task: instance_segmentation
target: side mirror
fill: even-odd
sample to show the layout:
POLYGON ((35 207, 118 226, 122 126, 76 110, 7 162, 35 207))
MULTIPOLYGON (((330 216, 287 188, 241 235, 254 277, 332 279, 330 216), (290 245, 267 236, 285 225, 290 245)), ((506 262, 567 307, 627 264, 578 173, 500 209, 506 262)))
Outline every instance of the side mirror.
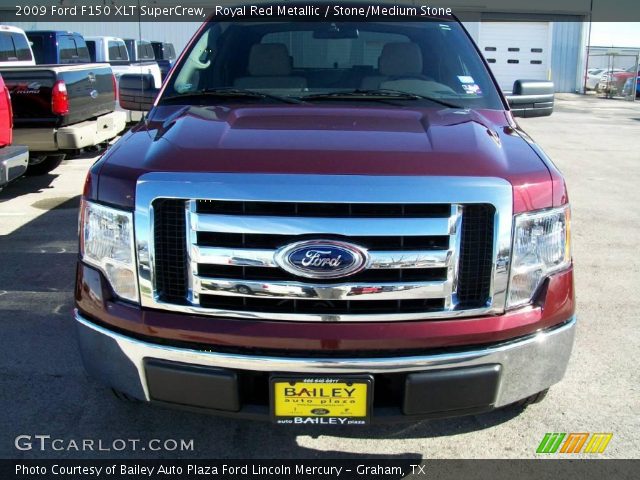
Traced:
POLYGON ((536 80, 515 80, 512 93, 506 97, 511 108, 512 114, 517 117, 531 117, 548 116, 552 114, 554 106, 554 85, 552 81, 536 80))
POLYGON ((159 91, 155 86, 154 77, 150 74, 126 74, 119 77, 119 99, 120 105, 124 110, 142 111, 146 111, 150 110, 159 91))

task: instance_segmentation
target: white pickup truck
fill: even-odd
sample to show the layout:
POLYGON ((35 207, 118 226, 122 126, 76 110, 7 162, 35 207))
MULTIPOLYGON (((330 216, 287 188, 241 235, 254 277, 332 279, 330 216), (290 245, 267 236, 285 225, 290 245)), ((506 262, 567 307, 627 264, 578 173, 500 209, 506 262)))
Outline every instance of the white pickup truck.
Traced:
POLYGON ((23 30, 14 26, 6 25, 0 25, 0 63, 4 66, 15 66, 19 67, 26 66, 33 66, 37 64, 27 38, 23 30))
MULTIPOLYGON (((160 88, 162 81, 160 67, 156 61, 138 61, 130 58, 125 41, 119 37, 99 36, 89 36, 85 38, 92 61, 109 63, 118 82, 120 77, 125 74, 152 74, 156 88, 160 88)), ((117 110, 125 111, 127 115, 127 123, 138 121, 142 116, 143 112, 124 110, 121 108, 118 101, 117 110)))

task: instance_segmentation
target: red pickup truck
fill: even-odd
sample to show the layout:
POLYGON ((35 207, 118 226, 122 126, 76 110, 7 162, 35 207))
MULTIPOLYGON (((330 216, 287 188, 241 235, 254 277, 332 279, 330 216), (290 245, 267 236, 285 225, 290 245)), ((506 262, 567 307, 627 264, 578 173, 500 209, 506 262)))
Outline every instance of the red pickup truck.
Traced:
POLYGON ((554 106, 552 84, 516 81, 513 97, 506 100, 476 46, 457 19, 446 17, 431 21, 385 22, 207 21, 194 36, 159 92, 147 76, 121 77, 120 103, 134 110, 153 103, 148 118, 122 137, 90 170, 83 195, 75 315, 83 361, 88 372, 122 397, 223 415, 270 420, 280 424, 347 425, 481 413, 512 404, 539 401, 550 386, 562 379, 572 348, 575 326, 569 204, 564 179, 546 155, 518 126, 513 115, 548 115, 554 106))
POLYGON ((1 75, 0 76, 0 190, 6 186, 10 181, 14 180, 24 174, 28 165, 28 148, 25 146, 20 146, 12 145, 13 114, 12 109, 10 95, 1 75))

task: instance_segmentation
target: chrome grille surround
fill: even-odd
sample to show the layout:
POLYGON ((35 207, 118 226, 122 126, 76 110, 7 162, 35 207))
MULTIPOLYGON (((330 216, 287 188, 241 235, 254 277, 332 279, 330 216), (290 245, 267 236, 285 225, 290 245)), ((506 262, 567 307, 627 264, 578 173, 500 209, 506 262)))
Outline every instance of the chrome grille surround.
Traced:
POLYGON ((504 311, 509 265, 512 222, 512 187, 506 180, 488 177, 370 176, 342 175, 147 173, 139 179, 136 192, 135 228, 138 257, 141 302, 143 307, 201 315, 260 320, 305 321, 310 322, 405 321, 499 314, 504 311), (330 284, 283 281, 240 282, 223 278, 200 277, 197 264, 253 266, 277 268, 273 259, 274 250, 204 247, 197 244, 197 231, 211 232, 304 235, 320 239, 333 235, 344 236, 347 243, 350 236, 449 235, 450 241, 448 250, 400 251, 370 251, 369 269, 447 268, 446 281, 376 282, 372 283, 350 282, 347 276, 330 284), (201 214, 196 211, 197 200, 263 202, 413 204, 450 204, 451 208, 449 218, 352 218, 244 216, 201 214), (459 309, 456 293, 461 235, 462 205, 489 204, 495 208, 493 240, 493 267, 488 303, 481 308, 459 309), (268 285, 271 290, 267 298, 335 300, 384 300, 443 299, 443 309, 379 314, 292 313, 202 307, 200 297, 209 293, 226 297, 256 297, 253 287, 268 285), (180 199, 185 201, 187 260, 189 266, 186 303, 181 304, 164 301, 156 292, 154 240, 154 201, 160 199, 180 199), (240 289, 240 283, 249 290, 240 289))

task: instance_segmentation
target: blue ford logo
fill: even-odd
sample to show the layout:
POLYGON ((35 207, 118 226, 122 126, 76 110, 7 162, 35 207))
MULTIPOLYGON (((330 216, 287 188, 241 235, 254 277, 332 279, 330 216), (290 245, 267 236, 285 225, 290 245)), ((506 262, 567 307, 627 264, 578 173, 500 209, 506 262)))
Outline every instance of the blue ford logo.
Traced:
POLYGON ((275 257, 276 262, 283 270, 298 276, 323 279, 344 277, 358 272, 365 268, 368 260, 368 254, 364 248, 344 242, 328 240, 312 240, 291 244, 278 250, 275 257))

